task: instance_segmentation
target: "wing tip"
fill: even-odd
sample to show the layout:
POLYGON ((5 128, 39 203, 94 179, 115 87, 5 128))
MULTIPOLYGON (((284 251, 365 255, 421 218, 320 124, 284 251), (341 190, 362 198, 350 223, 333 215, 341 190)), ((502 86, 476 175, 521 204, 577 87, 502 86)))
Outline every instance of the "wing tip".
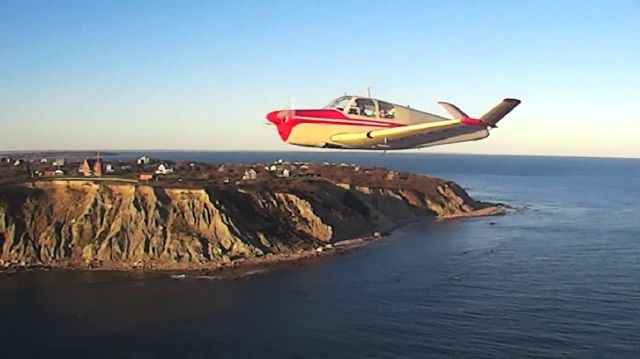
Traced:
POLYGON ((502 100, 505 102, 516 104, 516 105, 521 103, 521 100, 513 98, 506 98, 502 100))

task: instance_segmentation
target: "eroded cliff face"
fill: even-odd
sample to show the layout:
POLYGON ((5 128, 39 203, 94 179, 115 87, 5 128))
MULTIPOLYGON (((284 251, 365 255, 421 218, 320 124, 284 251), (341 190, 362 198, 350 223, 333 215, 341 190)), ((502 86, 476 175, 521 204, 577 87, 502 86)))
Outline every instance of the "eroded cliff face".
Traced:
POLYGON ((168 268, 175 264, 223 263, 240 258, 253 258, 272 254, 293 253, 353 237, 370 235, 375 231, 385 231, 405 220, 421 216, 452 216, 463 215, 486 206, 471 199, 460 187, 450 182, 434 180, 433 186, 422 191, 361 187, 318 181, 309 184, 303 189, 280 190, 163 188, 129 183, 54 180, 34 182, 20 186, 0 189, 0 262, 2 266, 64 265, 78 267, 146 266, 151 265, 168 268))

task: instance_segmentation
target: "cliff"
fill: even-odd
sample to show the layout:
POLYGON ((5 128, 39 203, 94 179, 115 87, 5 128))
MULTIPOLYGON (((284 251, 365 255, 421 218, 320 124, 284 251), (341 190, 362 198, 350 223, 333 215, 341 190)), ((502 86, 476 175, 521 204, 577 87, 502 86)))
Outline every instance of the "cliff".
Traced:
POLYGON ((293 253, 360 236, 369 236, 375 231, 385 231, 404 221, 423 216, 451 217, 468 215, 489 205, 472 200, 459 186, 451 182, 429 178, 428 185, 421 189, 405 189, 359 186, 317 180, 275 189, 234 186, 227 188, 193 188, 159 187, 130 183, 58 180, 29 182, 22 185, 0 188, 0 265, 7 267, 37 266, 87 268, 141 267, 150 268, 178 268, 182 265, 216 265, 244 258, 256 258, 293 253))

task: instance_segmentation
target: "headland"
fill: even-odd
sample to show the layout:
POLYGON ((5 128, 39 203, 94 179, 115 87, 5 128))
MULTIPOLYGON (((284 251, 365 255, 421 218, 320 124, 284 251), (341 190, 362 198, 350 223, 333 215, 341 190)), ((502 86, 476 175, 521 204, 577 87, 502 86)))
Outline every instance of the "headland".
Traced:
POLYGON ((371 168, 350 164, 290 162, 281 160, 270 163, 242 164, 216 164, 192 162, 176 163, 143 157, 130 162, 95 159, 72 161, 3 159, 0 166, 0 267, 4 271, 58 268, 116 270, 214 270, 249 265, 271 264, 339 253, 381 237, 398 226, 422 218, 448 219, 502 213, 501 206, 474 200, 459 186, 451 181, 381 168, 371 168))

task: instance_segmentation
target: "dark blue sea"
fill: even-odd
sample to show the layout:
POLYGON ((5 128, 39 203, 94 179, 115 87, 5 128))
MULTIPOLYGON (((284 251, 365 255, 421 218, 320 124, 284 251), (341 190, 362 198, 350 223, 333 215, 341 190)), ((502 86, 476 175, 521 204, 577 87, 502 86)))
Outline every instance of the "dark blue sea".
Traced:
MULTIPOLYGON (((306 153, 257 153, 167 152, 153 155, 164 158, 222 162, 269 161, 277 159, 343 162, 383 166, 455 180, 477 199, 506 203, 518 209, 504 216, 439 222, 426 220, 403 227, 381 241, 340 256, 300 264, 266 268, 237 278, 172 278, 166 274, 140 274, 61 271, 0 275, 0 352, 2 357, 113 357, 346 358, 411 358, 446 357, 498 358, 555 357, 586 358, 640 358, 640 160, 536 157, 414 154, 306 153)), ((138 154, 127 153, 122 156, 132 158, 138 154)))

